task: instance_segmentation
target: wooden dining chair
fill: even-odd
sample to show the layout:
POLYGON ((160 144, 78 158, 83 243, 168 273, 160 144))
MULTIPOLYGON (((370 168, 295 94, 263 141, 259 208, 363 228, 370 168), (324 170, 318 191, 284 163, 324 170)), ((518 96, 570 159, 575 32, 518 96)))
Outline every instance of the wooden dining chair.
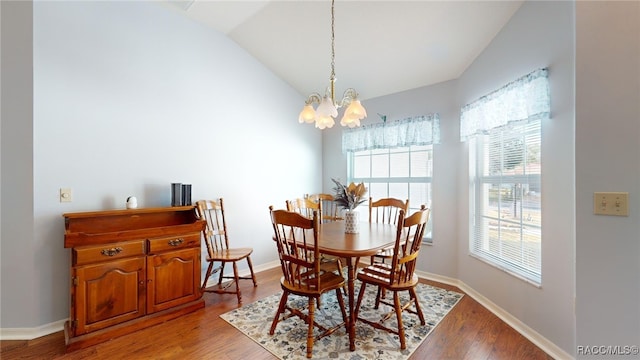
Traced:
POLYGON ((314 194, 309 196, 310 199, 320 205, 321 213, 322 214, 321 221, 322 223, 344 220, 341 214, 340 209, 338 205, 334 200, 334 196, 330 194, 324 193, 320 193, 318 194, 314 194))
POLYGON ((287 211, 291 211, 296 212, 307 218, 312 218, 314 211, 318 212, 319 218, 322 218, 322 216, 320 204, 314 201, 308 197, 304 198, 298 198, 290 200, 286 200, 286 207, 287 211))
MULTIPOLYGON (((409 202, 408 198, 404 201, 396 198, 382 198, 375 201, 370 196, 369 201, 369 222, 393 224, 397 224, 398 217, 400 210, 404 210, 405 214, 407 214, 409 210, 409 202)), ((371 257, 370 262, 372 264, 377 260, 383 263, 388 259, 391 259, 393 255, 393 248, 389 247, 380 251, 371 257)))
POLYGON ((334 272, 324 272, 320 270, 320 255, 318 243, 318 234, 319 220, 318 213, 314 212, 312 218, 307 218, 295 212, 283 210, 275 210, 270 206, 270 214, 274 232, 274 238, 277 247, 283 275, 280 281, 283 292, 278 308, 268 334, 273 335, 279 321, 292 316, 297 316, 308 324, 306 348, 306 358, 312 358, 313 342, 331 334, 346 324, 347 320, 345 305, 341 289, 345 286, 346 280, 342 275, 334 272), (342 314, 343 322, 328 328, 316 321, 314 317, 315 306, 321 295, 334 290, 342 314), (290 294, 296 295, 308 298, 307 313, 303 309, 291 307, 288 300, 290 294), (314 335, 314 326, 320 330, 320 334, 314 335), (290 315, 285 315, 285 311, 289 311, 290 315))
POLYGON ((236 294, 238 303, 241 303, 241 292, 239 286, 239 280, 252 280, 255 288, 257 284, 250 256, 254 249, 249 247, 241 248, 236 248, 230 247, 229 239, 227 233, 223 198, 213 200, 200 200, 196 202, 196 210, 199 218, 206 220, 206 226, 203 232, 205 242, 207 250, 207 256, 206 261, 209 263, 205 277, 201 287, 201 291, 222 294, 236 294), (250 272, 250 276, 239 276, 238 271, 237 262, 246 259, 250 272), (207 288, 207 282, 211 275, 217 272, 220 272, 217 285, 211 288, 207 288), (226 263, 232 263, 233 271, 233 276, 224 275, 224 271, 226 263), (223 284, 224 279, 231 279, 233 280, 223 284), (233 283, 236 288, 230 288, 233 283), (218 266, 214 268, 214 264, 218 264, 218 266))
POLYGON ((406 311, 418 315, 421 324, 425 326, 425 321, 415 289, 419 279, 415 272, 417 260, 425 229, 429 218, 430 210, 423 205, 419 211, 405 218, 405 211, 401 209, 398 217, 396 238, 392 260, 390 264, 382 263, 376 263, 364 268, 358 273, 357 278, 361 283, 355 310, 354 318, 376 328, 398 335, 400 340, 400 346, 402 350, 406 349, 405 333, 402 318, 402 312, 406 311), (380 303, 393 307, 392 311, 384 315, 380 321, 374 321, 359 317, 359 311, 367 284, 378 287, 374 308, 378 310, 380 303), (393 303, 381 298, 381 288, 393 293, 393 303), (383 324, 395 314, 397 322, 397 329, 393 329, 383 324), (409 301, 404 304, 400 304, 399 291, 409 291, 409 301), (411 304, 415 305, 415 311, 410 308, 411 304))
MULTIPOLYGON (((296 212, 307 218, 311 219, 316 211, 319 219, 322 219, 322 208, 320 203, 314 200, 310 195, 304 198, 298 198, 291 200, 286 200, 286 207, 287 211, 296 212)), ((344 260, 333 256, 328 256, 323 254, 321 257, 321 270, 326 271, 332 271, 336 270, 343 275, 343 268, 344 260)), ((320 302, 318 302, 318 306, 320 306, 320 302)))

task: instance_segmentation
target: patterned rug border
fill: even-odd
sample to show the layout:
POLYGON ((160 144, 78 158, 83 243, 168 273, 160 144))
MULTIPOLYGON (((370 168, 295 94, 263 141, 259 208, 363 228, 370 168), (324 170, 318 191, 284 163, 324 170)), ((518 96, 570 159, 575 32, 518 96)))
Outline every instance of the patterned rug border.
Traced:
MULTIPOLYGON (((369 359, 407 359, 420 345, 449 312, 463 298, 464 294, 421 283, 416 289, 422 310, 426 321, 426 325, 420 325, 417 315, 403 312, 403 321, 405 328, 407 348, 401 351, 398 336, 391 334, 362 323, 356 324, 356 351, 349 351, 348 339, 343 328, 313 344, 313 359, 342 359, 346 360, 369 359)), ((303 359, 306 353, 306 324, 295 316, 279 322, 273 337, 268 332, 282 293, 278 292, 267 297, 220 315, 221 318, 272 354, 282 360, 303 359)), ((342 320, 335 296, 332 292, 323 296, 321 308, 316 310, 316 318, 319 323, 329 326, 342 322, 342 320)), ((374 320, 379 319, 381 315, 392 309, 381 303, 379 310, 372 309, 376 290, 373 286, 368 286, 360 312, 360 316, 374 320)), ((291 295, 288 302, 298 307, 306 305, 307 299, 291 295)), ((386 321, 386 326, 395 327, 397 322, 393 318, 386 321)), ((404 301, 407 292, 402 292, 400 301, 404 301)), ((356 284, 356 298, 360 284, 356 284)))

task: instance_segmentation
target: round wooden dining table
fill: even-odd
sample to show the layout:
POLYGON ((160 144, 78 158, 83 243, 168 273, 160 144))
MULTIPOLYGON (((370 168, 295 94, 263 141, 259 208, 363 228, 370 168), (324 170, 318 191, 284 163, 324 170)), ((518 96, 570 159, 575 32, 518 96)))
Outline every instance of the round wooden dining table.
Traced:
POLYGON ((363 222, 359 224, 359 233, 355 234, 349 233, 345 233, 345 221, 337 221, 320 224, 318 234, 318 245, 320 253, 345 258, 347 262, 348 274, 347 284, 348 290, 348 317, 347 327, 351 352, 355 350, 355 326, 356 320, 354 316, 355 299, 355 291, 354 287, 356 275, 356 259, 361 258, 368 258, 376 253, 380 250, 395 245, 397 226, 393 224, 363 222))

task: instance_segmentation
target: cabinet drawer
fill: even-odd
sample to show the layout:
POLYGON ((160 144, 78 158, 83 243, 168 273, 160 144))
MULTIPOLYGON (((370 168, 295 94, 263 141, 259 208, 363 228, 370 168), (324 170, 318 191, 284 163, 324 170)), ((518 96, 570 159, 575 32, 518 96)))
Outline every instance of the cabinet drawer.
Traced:
POLYGON ((73 248, 73 265, 82 265, 100 262, 129 257, 144 255, 145 253, 145 244, 144 240, 137 240, 133 241, 87 246, 82 246, 73 248))
POLYGON ((201 240, 199 231, 196 233, 184 234, 167 237, 155 238, 148 239, 149 245, 149 253, 155 253, 191 247, 199 246, 201 240))

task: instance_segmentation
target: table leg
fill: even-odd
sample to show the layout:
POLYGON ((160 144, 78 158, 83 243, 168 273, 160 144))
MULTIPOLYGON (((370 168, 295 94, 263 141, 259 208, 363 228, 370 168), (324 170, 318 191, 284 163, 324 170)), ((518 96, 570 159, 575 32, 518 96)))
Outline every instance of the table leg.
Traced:
POLYGON ((355 351, 355 328, 356 320, 354 317, 354 310, 355 305, 354 301, 355 295, 355 287, 354 289, 355 281, 355 267, 353 263, 353 258, 347 256, 348 277, 347 281, 348 289, 348 300, 349 320, 347 325, 348 329, 349 342, 350 346, 350 351, 355 351))

